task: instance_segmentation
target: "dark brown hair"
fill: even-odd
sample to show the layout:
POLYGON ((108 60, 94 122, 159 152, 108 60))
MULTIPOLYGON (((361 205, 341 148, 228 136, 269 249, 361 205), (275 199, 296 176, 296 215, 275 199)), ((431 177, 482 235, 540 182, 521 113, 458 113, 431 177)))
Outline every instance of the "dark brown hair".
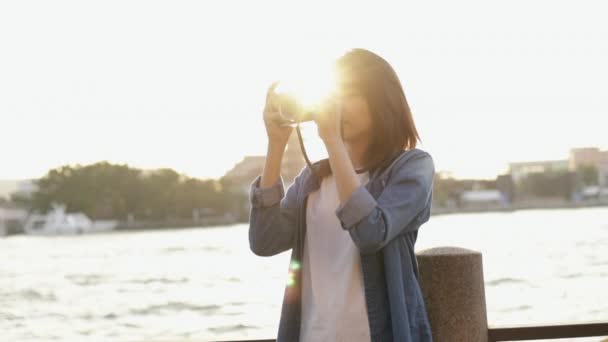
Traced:
POLYGON ((365 169, 372 170, 385 167, 400 153, 405 149, 415 148, 420 137, 418 133, 400 81, 395 71, 386 60, 370 51, 363 49, 351 49, 335 61, 338 78, 361 93, 367 101, 372 117, 372 140, 366 155, 365 169))

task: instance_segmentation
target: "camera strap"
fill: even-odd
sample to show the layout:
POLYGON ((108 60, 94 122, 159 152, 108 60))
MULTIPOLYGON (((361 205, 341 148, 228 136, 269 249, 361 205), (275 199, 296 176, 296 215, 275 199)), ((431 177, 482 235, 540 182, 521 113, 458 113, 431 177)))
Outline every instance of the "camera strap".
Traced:
MULTIPOLYGON (((301 132, 300 126, 300 122, 296 122, 296 130, 301 151, 307 165, 315 176, 320 182, 323 178, 322 175, 328 173, 326 172, 318 172, 311 162, 306 152, 301 132)), ((355 169, 355 172, 359 174, 365 172, 370 171, 367 167, 362 169, 355 169)), ((329 170, 328 172, 331 173, 331 168, 327 159, 327 167, 329 170)))
POLYGON ((310 161, 306 152, 302 136, 299 121, 296 125, 296 130, 299 142, 300 148, 307 165, 319 180, 321 179, 315 170, 315 169, 310 161))

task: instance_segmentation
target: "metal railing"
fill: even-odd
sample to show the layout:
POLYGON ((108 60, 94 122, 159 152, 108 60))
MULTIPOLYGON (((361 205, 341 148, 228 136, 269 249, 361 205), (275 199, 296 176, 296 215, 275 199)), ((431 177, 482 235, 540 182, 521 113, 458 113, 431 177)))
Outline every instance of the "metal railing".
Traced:
MULTIPOLYGON (((568 324, 534 325, 520 326, 490 326, 488 329, 488 342, 509 341, 522 341, 546 339, 574 338, 589 337, 599 337, 608 336, 608 322, 582 322, 584 323, 568 324)), ((276 342, 276 339, 265 339, 262 340, 219 341, 222 342, 276 342)))
MULTIPOLYGON (((436 247, 416 253, 420 269, 419 278, 435 342, 452 341, 477 342, 519 341, 568 338, 597 337, 603 337, 608 336, 608 322, 584 322, 541 325, 496 326, 488 324, 486 308, 482 258, 481 253, 456 247, 436 247)), ((275 338, 266 340, 228 341, 223 342, 276 342, 275 338)))
POLYGON ((568 324, 534 325, 520 326, 504 326, 498 327, 494 326, 490 326, 488 330, 488 342, 507 341, 519 341, 545 339, 571 338, 590 337, 599 337, 608 336, 608 322, 582 322, 584 323, 568 324))

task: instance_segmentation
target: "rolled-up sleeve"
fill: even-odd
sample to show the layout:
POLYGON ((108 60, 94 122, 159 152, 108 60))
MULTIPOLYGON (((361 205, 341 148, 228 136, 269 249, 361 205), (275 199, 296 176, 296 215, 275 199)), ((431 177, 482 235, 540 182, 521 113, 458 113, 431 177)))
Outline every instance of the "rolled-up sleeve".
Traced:
POLYGON ((301 182, 306 169, 304 168, 285 192, 284 187, 283 178, 281 177, 273 184, 267 187, 260 188, 261 176, 257 176, 255 180, 251 183, 249 195, 251 203, 249 234, 250 249, 257 255, 264 256, 270 256, 280 253, 293 247, 297 225, 297 218, 298 208, 302 205, 298 201, 298 195, 301 182))
POLYGON ((251 183, 250 188, 249 194, 250 200, 252 207, 258 208, 263 207, 270 207, 280 202, 285 194, 282 176, 275 183, 268 187, 260 187, 261 176, 257 176, 255 180, 251 183))
POLYGON ((375 253, 407 229, 414 230, 420 226, 420 220, 415 221, 423 211, 431 203, 433 181, 435 172, 433 160, 428 153, 423 152, 408 159, 394 166, 394 170, 382 192, 377 199, 363 185, 357 188, 346 201, 337 208, 335 212, 343 228, 349 232, 355 244, 363 254, 375 253))
POLYGON ((353 193, 346 202, 339 205, 335 212, 340 221, 343 229, 348 229, 366 217, 375 209, 377 202, 373 196, 368 192, 364 185, 360 185, 353 193))

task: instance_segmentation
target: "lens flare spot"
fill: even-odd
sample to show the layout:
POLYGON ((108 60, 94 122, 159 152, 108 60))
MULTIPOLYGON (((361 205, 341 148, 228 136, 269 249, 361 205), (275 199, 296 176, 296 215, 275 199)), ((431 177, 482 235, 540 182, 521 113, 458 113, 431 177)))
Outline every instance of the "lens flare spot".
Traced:
POLYGON ((289 287, 293 286, 295 283, 295 276, 293 271, 290 271, 287 278, 286 285, 289 287))
POLYGON ((299 270, 301 268, 301 264, 297 261, 296 262, 295 260, 290 263, 290 269, 293 270, 299 270))

